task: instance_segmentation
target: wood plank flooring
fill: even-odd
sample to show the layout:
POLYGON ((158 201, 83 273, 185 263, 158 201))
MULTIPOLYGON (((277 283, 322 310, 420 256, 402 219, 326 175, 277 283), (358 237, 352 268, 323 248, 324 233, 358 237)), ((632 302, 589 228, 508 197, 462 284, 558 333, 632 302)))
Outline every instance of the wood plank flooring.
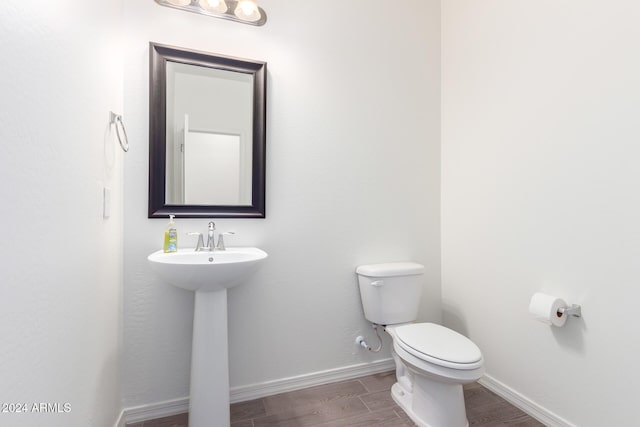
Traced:
MULTIPOLYGON (((395 403, 390 394, 391 385, 395 382, 395 370, 383 373, 276 395, 250 401, 231 404, 231 427, 398 427, 415 425, 395 403)), ((468 418, 470 427, 534 427, 545 426, 478 384, 474 383, 466 386, 464 391, 468 418)), ((188 427, 188 414, 179 415, 127 425, 127 427, 188 427)))

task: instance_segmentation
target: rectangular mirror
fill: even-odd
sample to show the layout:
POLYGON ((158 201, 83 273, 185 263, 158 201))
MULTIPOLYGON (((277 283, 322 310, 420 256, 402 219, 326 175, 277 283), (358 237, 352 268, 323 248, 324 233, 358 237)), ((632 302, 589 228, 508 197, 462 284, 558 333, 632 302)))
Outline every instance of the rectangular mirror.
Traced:
POLYGON ((150 43, 150 142, 149 217, 167 217, 170 213, 180 217, 238 217, 265 218, 265 162, 266 64, 262 62, 233 58, 150 43))

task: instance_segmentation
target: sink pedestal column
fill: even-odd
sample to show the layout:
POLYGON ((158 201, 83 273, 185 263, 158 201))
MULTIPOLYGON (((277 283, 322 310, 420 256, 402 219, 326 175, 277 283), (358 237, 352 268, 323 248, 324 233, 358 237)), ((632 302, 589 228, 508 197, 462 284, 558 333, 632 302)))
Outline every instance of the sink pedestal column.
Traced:
POLYGON ((227 297, 227 289, 210 292, 195 291, 195 298, 191 370, 189 427, 225 427, 230 425, 230 403, 228 361, 227 297))

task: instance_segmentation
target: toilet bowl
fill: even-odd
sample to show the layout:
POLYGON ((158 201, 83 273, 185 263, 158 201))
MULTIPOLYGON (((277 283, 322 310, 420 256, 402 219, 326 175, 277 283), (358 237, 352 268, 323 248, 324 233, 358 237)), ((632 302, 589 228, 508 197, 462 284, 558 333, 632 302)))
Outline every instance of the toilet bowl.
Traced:
POLYGON ((431 323, 414 323, 398 326, 387 326, 385 329, 393 339, 393 349, 392 354, 396 367, 397 382, 392 387, 392 396, 394 400, 419 427, 468 427, 462 385, 477 381, 484 373, 483 360, 479 348, 467 338, 445 327, 431 323))
POLYGON ((468 338, 446 327, 432 323, 414 323, 417 317, 424 267, 418 263, 404 262, 366 265, 356 268, 365 317, 374 324, 383 325, 393 341, 392 356, 396 366, 396 382, 392 387, 392 396, 395 401, 419 427, 468 427, 462 385, 478 380, 484 373, 483 359, 480 349, 468 338))

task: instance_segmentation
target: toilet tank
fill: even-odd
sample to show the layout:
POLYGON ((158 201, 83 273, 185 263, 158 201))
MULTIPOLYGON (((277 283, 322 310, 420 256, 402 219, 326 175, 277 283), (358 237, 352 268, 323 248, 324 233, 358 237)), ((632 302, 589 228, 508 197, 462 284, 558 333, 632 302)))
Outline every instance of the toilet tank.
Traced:
POLYGON ((359 266, 356 270, 358 277, 361 299, 366 319, 373 323, 384 325, 388 325, 416 321, 422 288, 422 278, 424 271, 424 266, 420 264, 411 262, 397 262, 395 263, 373 264, 359 266))

